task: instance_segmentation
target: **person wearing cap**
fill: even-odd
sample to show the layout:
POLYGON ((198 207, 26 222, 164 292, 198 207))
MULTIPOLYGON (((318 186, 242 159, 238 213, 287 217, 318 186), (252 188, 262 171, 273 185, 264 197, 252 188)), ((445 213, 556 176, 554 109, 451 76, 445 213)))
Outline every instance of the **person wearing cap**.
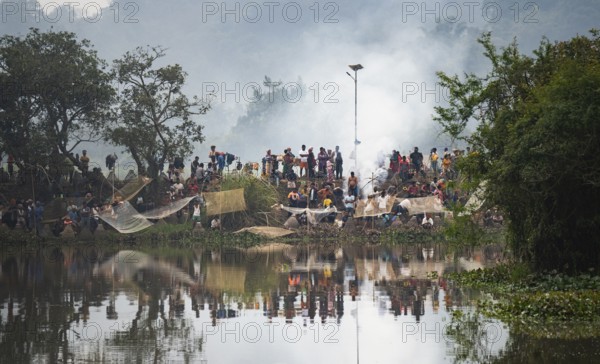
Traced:
POLYGON ((80 163, 80 167, 82 174, 83 177, 87 177, 88 170, 89 166, 90 159, 87 155, 87 150, 83 150, 82 152, 82 156, 79 159, 80 163))

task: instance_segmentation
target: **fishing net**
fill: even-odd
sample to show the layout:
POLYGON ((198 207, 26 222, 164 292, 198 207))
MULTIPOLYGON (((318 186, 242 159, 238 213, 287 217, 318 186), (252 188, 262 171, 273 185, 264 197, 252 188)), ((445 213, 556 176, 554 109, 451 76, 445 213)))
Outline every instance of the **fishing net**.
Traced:
POLYGON ((289 207, 281 205, 280 206, 281 209, 290 213, 293 215, 300 215, 306 213, 308 222, 314 225, 318 223, 324 218, 332 214, 336 214, 338 210, 334 207, 317 209, 301 208, 289 207))
POLYGON ((378 197, 374 197, 358 201, 355 212, 354 217, 358 218, 361 217, 373 217, 378 216, 384 214, 389 214, 391 211, 395 202, 395 196, 388 195, 382 203, 378 197))
POLYGON ((207 192, 203 194, 206 206, 206 212, 207 216, 219 215, 227 213, 246 210, 246 204, 244 196, 244 188, 218 192, 207 192))
POLYGON ((175 213, 184 208, 188 206, 191 201, 198 196, 193 196, 171 202, 170 204, 165 206, 159 207, 141 214, 144 218, 149 219, 156 219, 156 220, 164 218, 175 213))
POLYGON ((147 185, 152 182, 152 179, 147 177, 139 176, 130 180, 114 194, 119 196, 125 201, 129 201, 134 197, 147 185))
POLYGON ((152 181, 152 179, 147 177, 142 176, 138 176, 131 179, 123 186, 120 188, 116 188, 113 183, 113 180, 106 178, 105 180, 115 192, 115 198, 118 198, 123 201, 128 201, 135 197, 142 189, 152 181))
POLYGON ((137 179, 137 174, 131 169, 130 169, 125 177, 123 181, 126 182, 128 182, 133 181, 137 179))
POLYGON ((127 200, 117 205, 107 209, 99 213, 99 218, 111 226, 119 232, 127 234, 130 233, 134 233, 145 229, 153 225, 150 221, 138 212, 127 200))
POLYGON ((193 196, 174 201, 168 205, 156 208, 144 213, 139 213, 127 200, 115 207, 102 211, 99 215, 100 218, 121 233, 132 233, 140 231, 153 225, 148 219, 157 220, 162 219, 171 215, 188 206, 190 202, 198 196, 193 196))
POLYGON ((444 208, 442 202, 438 197, 434 196, 430 196, 428 197, 415 198, 405 199, 409 201, 407 202, 405 207, 407 208, 410 215, 413 215, 427 213, 437 213, 444 212, 444 208))

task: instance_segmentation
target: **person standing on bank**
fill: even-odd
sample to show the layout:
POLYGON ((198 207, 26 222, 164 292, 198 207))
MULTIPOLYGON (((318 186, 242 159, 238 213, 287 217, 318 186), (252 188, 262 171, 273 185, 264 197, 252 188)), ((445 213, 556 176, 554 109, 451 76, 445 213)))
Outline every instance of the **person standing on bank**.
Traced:
POLYGON ((343 168, 343 160, 341 152, 339 150, 339 146, 335 146, 335 156, 334 160, 335 166, 335 179, 338 180, 342 178, 343 168))
POLYGON ((192 229, 195 227, 196 223, 200 223, 201 217, 201 210, 199 201, 196 200, 194 203, 193 209, 192 222, 192 229))

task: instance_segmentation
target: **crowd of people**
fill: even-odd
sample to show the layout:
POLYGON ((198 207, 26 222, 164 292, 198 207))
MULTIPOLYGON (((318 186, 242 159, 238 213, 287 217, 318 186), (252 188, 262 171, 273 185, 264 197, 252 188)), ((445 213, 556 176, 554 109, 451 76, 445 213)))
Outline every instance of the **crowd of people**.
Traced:
MULTIPOLYGON (((168 183, 163 204, 189 196, 196 196, 207 190, 213 181, 220 179, 233 163, 236 173, 259 173, 266 180, 278 186, 284 181, 287 185, 287 202, 290 207, 309 208, 326 208, 335 206, 338 211, 343 211, 345 218, 352 217, 360 200, 368 198, 383 211, 390 197, 408 198, 434 196, 445 204, 465 202, 466 196, 456 188, 449 188, 448 182, 458 177, 454 167, 456 161, 466 155, 476 153, 467 147, 466 151, 445 148, 439 154, 437 148, 432 148, 426 157, 416 146, 412 152, 403 155, 397 150, 393 150, 387 156, 378 159, 378 167, 388 172, 386 180, 365 179, 362 186, 354 170, 344 177, 344 159, 338 145, 332 149, 307 147, 304 143, 295 154, 291 147, 285 148, 281 154, 275 154, 269 149, 261 160, 260 169, 258 163, 248 163, 245 167, 234 154, 218 151, 215 145, 211 145, 206 164, 196 155, 187 172, 183 159, 179 157, 169 158, 166 174, 162 174, 168 183), (365 195, 363 188, 368 185, 369 194, 365 195)), ((11 227, 19 226, 32 231, 38 219, 40 226, 44 208, 40 202, 11 200, 6 206, 0 206, 2 221, 11 227)), ((69 204, 66 218, 78 228, 94 230, 97 225, 97 215, 103 208, 109 208, 114 201, 101 204, 88 193, 80 206, 69 204)), ((77 155, 67 159, 73 168, 72 160, 76 160, 83 176, 87 176, 90 160, 87 151, 83 150, 81 156, 77 155)), ((190 204, 189 212, 195 225, 200 221, 200 206, 202 199, 190 204)), ((114 170, 117 157, 114 153, 106 156, 106 168, 114 170)), ((408 211, 403 201, 394 206, 392 213, 399 215, 408 211)), ((432 223, 431 216, 423 214, 418 221, 425 226, 432 223)), ((136 202, 136 207, 143 211, 148 207, 140 196, 136 202)), ((14 172, 14 158, 9 156, 9 174, 14 172)), ((66 169, 66 178, 72 179, 72 169, 66 169)))
POLYGON ((22 200, 11 198, 6 205, 0 203, 0 214, 2 223, 12 229, 17 228, 29 231, 39 231, 42 226, 42 220, 44 212, 43 204, 39 201, 33 201, 32 199, 22 200))

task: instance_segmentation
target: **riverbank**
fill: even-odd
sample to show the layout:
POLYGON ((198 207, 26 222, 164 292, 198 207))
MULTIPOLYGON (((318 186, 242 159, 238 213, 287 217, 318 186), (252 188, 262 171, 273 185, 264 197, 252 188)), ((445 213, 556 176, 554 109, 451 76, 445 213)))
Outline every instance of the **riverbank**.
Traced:
MULTIPOLYGON (((187 247, 201 246, 206 248, 219 247, 239 247, 243 248, 263 245, 273 241, 284 242, 291 244, 329 242, 335 242, 340 244, 385 245, 392 245, 416 243, 446 243, 452 245, 464 245, 458 241, 442 226, 432 229, 425 229, 420 226, 402 225, 384 228, 365 226, 357 227, 350 229, 341 229, 331 224, 319 224, 309 228, 305 226, 297 229, 289 229, 290 235, 276 238, 271 238, 246 232, 237 233, 232 231, 209 229, 192 229, 190 224, 158 224, 140 232, 131 234, 122 234, 112 230, 99 229, 93 234, 88 231, 78 234, 62 234, 58 237, 53 235, 48 231, 40 237, 28 231, 20 229, 11 230, 5 227, 0 230, 0 240, 4 245, 17 246, 33 246, 41 244, 101 244, 105 245, 164 246, 187 247)), ((497 228, 485 229, 485 233, 478 237, 478 241, 469 245, 483 245, 493 243, 502 243, 504 239, 504 230, 497 228)))

